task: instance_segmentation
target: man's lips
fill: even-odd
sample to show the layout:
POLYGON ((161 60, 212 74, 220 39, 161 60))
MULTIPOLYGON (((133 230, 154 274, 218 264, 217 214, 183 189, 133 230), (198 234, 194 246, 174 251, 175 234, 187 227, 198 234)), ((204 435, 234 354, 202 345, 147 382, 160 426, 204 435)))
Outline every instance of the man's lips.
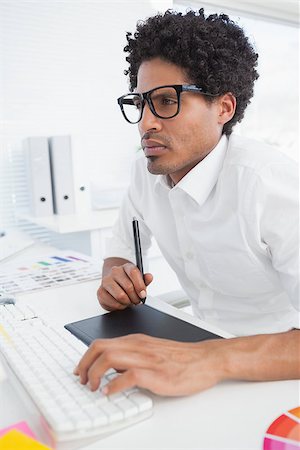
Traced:
POLYGON ((143 149, 146 157, 151 156, 155 156, 165 152, 167 148, 164 144, 158 141, 147 139, 145 140, 143 140, 142 143, 143 149))

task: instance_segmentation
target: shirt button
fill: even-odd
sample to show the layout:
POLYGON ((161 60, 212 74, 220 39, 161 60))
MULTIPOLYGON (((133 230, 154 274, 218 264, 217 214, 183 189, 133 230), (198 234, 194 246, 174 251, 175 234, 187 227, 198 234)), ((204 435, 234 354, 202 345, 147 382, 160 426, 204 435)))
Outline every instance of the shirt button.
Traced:
POLYGON ((194 259, 194 254, 191 252, 187 252, 186 255, 187 259, 191 260, 194 259))

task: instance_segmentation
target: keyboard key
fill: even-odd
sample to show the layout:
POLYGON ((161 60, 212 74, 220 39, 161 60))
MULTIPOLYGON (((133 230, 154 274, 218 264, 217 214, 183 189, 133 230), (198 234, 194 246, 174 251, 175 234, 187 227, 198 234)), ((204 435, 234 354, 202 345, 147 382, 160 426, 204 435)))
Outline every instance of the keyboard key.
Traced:
POLYGON ((87 414, 86 414, 82 411, 78 409, 77 411, 69 412, 68 416, 71 421, 75 424, 76 429, 80 429, 91 428, 92 426, 92 421, 87 414))
POLYGON ((134 403, 130 400, 125 397, 124 398, 124 399, 117 402, 118 407, 122 409, 126 418, 131 417, 137 414, 139 410, 136 404, 134 403))
POLYGON ((97 427, 106 425, 109 423, 108 418, 108 416, 102 411, 101 413, 98 408, 93 415, 92 420, 93 427, 97 427))
POLYGON ((132 393, 127 397, 138 406, 139 411, 145 411, 151 409, 153 405, 152 403, 152 399, 148 396, 137 391, 132 393))
POLYGON ((106 415, 107 415, 109 423, 113 423, 113 422, 121 420, 125 417, 124 413, 125 412, 113 403, 108 401, 103 406, 103 410, 106 415))

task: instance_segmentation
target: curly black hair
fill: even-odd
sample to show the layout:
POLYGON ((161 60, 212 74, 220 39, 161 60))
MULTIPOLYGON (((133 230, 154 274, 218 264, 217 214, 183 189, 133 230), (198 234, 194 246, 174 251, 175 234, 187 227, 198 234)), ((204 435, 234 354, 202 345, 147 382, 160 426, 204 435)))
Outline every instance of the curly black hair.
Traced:
MULTIPOLYGON (((225 14, 213 14, 206 17, 202 8, 198 11, 190 10, 184 14, 169 9, 163 14, 158 14, 143 21, 138 22, 134 36, 129 31, 126 35, 127 43, 123 50, 130 55, 125 58, 129 65, 129 69, 124 71, 125 75, 129 75, 130 88, 132 92, 137 85, 137 75, 141 62, 158 57, 175 64, 184 70, 191 83, 203 87, 208 93, 221 95, 230 91, 236 98, 237 102, 235 115, 223 128, 223 133, 227 135, 231 134, 233 126, 242 120, 246 108, 253 94, 254 82, 259 76, 256 70, 258 55, 240 27, 225 14)), ((206 101, 214 101, 214 97, 205 96, 206 101)))

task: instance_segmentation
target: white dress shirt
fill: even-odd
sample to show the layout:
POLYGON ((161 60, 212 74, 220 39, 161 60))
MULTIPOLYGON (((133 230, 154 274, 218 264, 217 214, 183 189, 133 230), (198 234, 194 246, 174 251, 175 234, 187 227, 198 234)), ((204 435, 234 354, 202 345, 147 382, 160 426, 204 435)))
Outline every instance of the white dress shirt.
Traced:
POLYGON ((113 229, 113 236, 108 245, 105 257, 120 257, 135 262, 132 232, 132 216, 139 218, 141 241, 144 259, 154 236, 165 258, 176 273, 182 287, 190 299, 196 316, 235 335, 249 335, 285 331, 294 327, 299 328, 298 263, 298 173, 296 163, 268 145, 233 135, 228 138, 223 136, 215 148, 172 188, 166 176, 150 174, 147 169, 147 161, 143 154, 138 157, 132 173, 132 181, 121 208, 119 218, 113 229))

